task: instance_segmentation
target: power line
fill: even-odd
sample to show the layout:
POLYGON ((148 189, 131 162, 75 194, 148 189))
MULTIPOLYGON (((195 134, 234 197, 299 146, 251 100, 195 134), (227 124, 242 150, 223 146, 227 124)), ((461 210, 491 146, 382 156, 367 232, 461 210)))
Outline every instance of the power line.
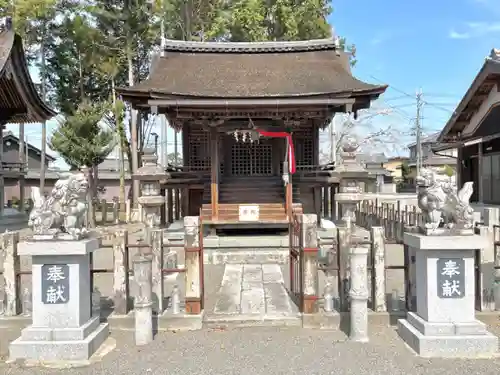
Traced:
MULTIPOLYGON (((423 101, 424 104, 449 113, 451 114, 455 111, 447 109, 431 102, 425 101, 423 101)), ((405 91, 391 85, 389 88, 407 97, 414 99, 414 96, 406 92, 405 91)), ((383 83, 383 81, 377 78, 372 75, 370 75, 371 78, 379 82, 379 83, 383 83)))

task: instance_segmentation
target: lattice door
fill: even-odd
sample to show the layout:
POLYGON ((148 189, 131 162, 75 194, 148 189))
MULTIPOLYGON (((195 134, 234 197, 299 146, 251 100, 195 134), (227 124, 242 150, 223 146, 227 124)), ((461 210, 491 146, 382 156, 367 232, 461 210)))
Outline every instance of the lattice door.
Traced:
POLYGON ((231 147, 231 175, 236 176, 269 176, 273 174, 272 159, 272 145, 261 140, 260 142, 248 143, 238 142, 234 142, 231 147))

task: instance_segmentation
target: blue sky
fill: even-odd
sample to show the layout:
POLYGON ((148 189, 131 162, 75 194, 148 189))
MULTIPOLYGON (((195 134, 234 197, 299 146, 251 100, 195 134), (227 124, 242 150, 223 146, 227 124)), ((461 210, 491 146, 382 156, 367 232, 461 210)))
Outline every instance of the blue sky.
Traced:
POLYGON ((392 114, 381 119, 374 120, 374 124, 389 122, 401 128, 408 128, 409 118, 415 117, 415 100, 405 94, 414 96, 417 89, 422 88, 424 99, 427 103, 424 107, 423 130, 427 133, 441 130, 459 101, 469 86, 493 47, 500 48, 500 0, 421 0, 417 1, 401 0, 334 0, 333 5, 334 11, 329 20, 338 35, 347 38, 348 42, 356 44, 358 62, 354 69, 354 74, 359 78, 372 83, 386 82, 389 87, 384 97, 374 105, 379 108, 395 108, 392 114))
MULTIPOLYGON (((338 35, 347 38, 348 42, 356 44, 358 61, 353 72, 360 79, 373 83, 385 83, 389 85, 388 92, 373 106, 378 109, 392 109, 391 115, 373 117, 371 127, 376 128, 392 125, 407 135, 415 114, 415 91, 422 88, 424 98, 423 127, 424 133, 438 131, 443 127, 493 47, 500 48, 500 0, 421 0, 417 1, 403 0, 334 0, 333 5, 334 11, 329 20, 338 35)), ((28 141, 38 147, 41 143, 40 128, 36 125, 26 127, 28 141)), ((405 146, 413 140, 411 135, 400 136, 395 153, 404 155, 408 152, 405 146)), ((168 136, 168 151, 173 153, 173 132, 170 128, 168 136)), ((56 125, 53 120, 48 126, 49 134, 56 125)), ((10 124, 9 129, 17 133, 17 126, 10 124)))

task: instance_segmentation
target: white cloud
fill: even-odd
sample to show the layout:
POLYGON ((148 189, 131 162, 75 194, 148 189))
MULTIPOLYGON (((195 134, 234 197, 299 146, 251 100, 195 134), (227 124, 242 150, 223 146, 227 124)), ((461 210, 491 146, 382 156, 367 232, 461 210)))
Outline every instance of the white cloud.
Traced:
POLYGON ((449 37, 453 39, 467 39, 484 36, 492 34, 500 34, 500 22, 467 22, 459 31, 452 29, 449 33, 449 37))

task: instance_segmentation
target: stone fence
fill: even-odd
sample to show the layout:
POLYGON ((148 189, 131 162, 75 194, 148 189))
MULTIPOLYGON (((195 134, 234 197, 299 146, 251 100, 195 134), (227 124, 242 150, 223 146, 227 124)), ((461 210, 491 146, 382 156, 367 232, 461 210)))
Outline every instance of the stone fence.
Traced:
MULTIPOLYGON (((414 308, 416 296, 415 284, 416 286, 415 258, 408 247, 402 244, 404 233, 411 233, 415 227, 406 225, 400 221, 391 222, 383 221, 369 227, 369 231, 358 228, 359 236, 364 239, 358 245, 368 247, 367 269, 368 275, 368 306, 373 312, 410 311, 414 308), (394 233, 393 237, 388 239, 386 233, 394 233), (394 238, 399 239, 396 243, 394 238)), ((351 248, 346 238, 347 234, 345 227, 330 229, 328 235, 322 234, 319 243, 318 275, 317 276, 319 306, 331 305, 335 311, 346 313, 349 309, 349 291, 351 274, 349 268, 349 252, 351 248), (325 302, 325 298, 332 300, 325 302)), ((475 252, 475 281, 476 285, 475 298, 475 307, 477 311, 500 311, 500 226, 489 227, 483 226, 477 226, 476 231, 489 246, 475 252)))
MULTIPOLYGON (((91 254, 90 260, 91 268, 91 288, 94 292, 94 300, 98 296, 99 304, 96 308, 102 308, 102 315, 113 317, 126 316, 131 312, 133 305, 133 297, 139 293, 138 286, 134 276, 132 261, 137 254, 149 254, 152 258, 152 280, 153 310, 156 315, 164 315, 170 311, 177 315, 199 315, 203 308, 203 265, 201 259, 200 222, 198 217, 184 217, 185 230, 184 239, 177 242, 170 242, 164 238, 163 229, 151 230, 151 244, 141 243, 129 243, 129 234, 126 230, 120 229, 104 237, 100 237, 100 248, 91 254), (172 298, 169 288, 175 290, 177 306, 171 306, 172 298)), ((32 283, 31 278, 31 257, 18 256, 19 232, 8 232, 1 235, 0 245, 2 257, 0 272, 4 279, 3 288, 0 287, 0 315, 7 317, 14 317, 19 315, 30 316, 32 283)))

